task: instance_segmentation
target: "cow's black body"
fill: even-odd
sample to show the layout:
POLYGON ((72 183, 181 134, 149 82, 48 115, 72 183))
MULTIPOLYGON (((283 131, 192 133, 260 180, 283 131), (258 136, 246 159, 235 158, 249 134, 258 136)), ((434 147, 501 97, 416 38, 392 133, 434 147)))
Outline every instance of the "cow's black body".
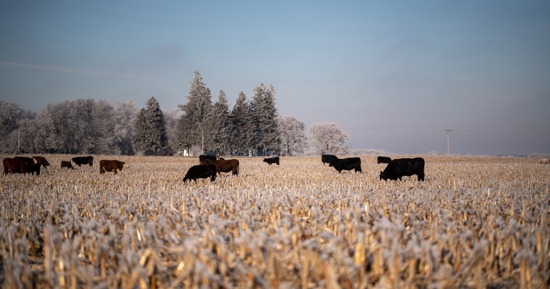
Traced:
POLYGON ((273 164, 275 164, 280 165, 280 161, 279 157, 272 157, 270 158, 265 158, 264 157, 263 162, 265 162, 270 165, 273 164))
POLYGON ((350 158, 338 159, 334 159, 330 162, 330 166, 334 167, 339 173, 343 170, 355 170, 355 172, 362 172, 361 167, 361 159, 358 157, 354 157, 350 158))
POLYGON ((215 180, 217 172, 216 165, 212 164, 208 164, 204 165, 196 165, 191 167, 187 172, 184 178, 183 177, 183 182, 185 182, 198 179, 199 178, 206 178, 210 177, 210 180, 213 181, 215 180))
POLYGON ((387 180, 387 179, 394 180, 400 179, 404 176, 408 176, 417 175, 419 181, 424 181, 425 176, 424 171, 425 162, 423 158, 404 158, 400 159, 395 159, 390 162, 387 166, 384 171, 380 172, 380 179, 387 180))
POLYGON ((79 166, 87 164, 90 166, 93 166, 93 156, 86 156, 84 157, 76 157, 72 158, 72 161, 79 166))

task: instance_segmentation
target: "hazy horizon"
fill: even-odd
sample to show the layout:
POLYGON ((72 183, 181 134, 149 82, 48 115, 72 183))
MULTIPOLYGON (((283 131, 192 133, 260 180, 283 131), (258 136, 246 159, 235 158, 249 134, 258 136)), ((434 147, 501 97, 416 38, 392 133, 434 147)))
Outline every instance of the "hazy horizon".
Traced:
POLYGON ((38 112, 48 104, 75 99, 103 99, 112 104, 131 100, 137 108, 144 107, 147 99, 154 95, 165 112, 185 103, 194 71, 200 72, 215 101, 220 90, 225 90, 231 108, 241 90, 249 100, 254 96, 253 89, 261 83, 274 85, 279 115, 295 117, 310 127, 317 123, 337 123, 350 137, 347 144, 356 149, 378 149, 394 153, 447 153, 446 129, 451 129, 451 153, 479 155, 521 155, 550 152, 550 53, 550 1, 494 1, 450 1, 394 2, 348 1, 344 2, 314 1, 263 3, 252 1, 211 1, 206 3, 179 1, 102 1, 86 2, 54 1, 48 2, 0 1, 0 98, 38 112))

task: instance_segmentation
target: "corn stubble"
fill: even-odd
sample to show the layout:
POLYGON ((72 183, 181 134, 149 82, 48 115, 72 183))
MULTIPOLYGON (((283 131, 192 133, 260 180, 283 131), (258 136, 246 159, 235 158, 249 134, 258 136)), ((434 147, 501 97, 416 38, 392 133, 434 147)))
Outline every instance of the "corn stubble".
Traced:
MULTIPOLYGON (((74 171, 49 168, 38 177, 27 175, 1 176, 0 279, 3 288, 354 288, 543 288, 550 285, 550 170, 533 160, 517 158, 451 157, 426 156, 426 182, 418 182, 415 177, 386 182, 378 180, 379 171, 385 166, 376 164, 375 157, 362 156, 363 173, 344 172, 340 174, 322 163, 319 157, 282 158, 280 166, 268 166, 257 158, 242 158, 239 177, 225 175, 212 182, 206 179, 183 184, 182 179, 187 169, 198 162, 195 158, 159 157, 122 157, 128 165, 121 173, 100 175, 97 167, 81 167, 74 171)), ((59 163, 63 156, 50 155, 50 163, 59 163)))

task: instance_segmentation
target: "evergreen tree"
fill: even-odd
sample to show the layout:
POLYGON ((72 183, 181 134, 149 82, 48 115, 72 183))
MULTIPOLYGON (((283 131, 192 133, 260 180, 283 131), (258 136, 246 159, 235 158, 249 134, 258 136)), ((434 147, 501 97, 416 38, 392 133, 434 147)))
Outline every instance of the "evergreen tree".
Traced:
POLYGON ((229 111, 227 98, 225 92, 221 89, 218 99, 214 104, 211 111, 209 115, 208 124, 209 129, 210 128, 211 132, 210 136, 212 141, 212 145, 211 150, 224 154, 229 152, 229 143, 231 127, 230 126, 229 111))
POLYGON ((159 155, 167 146, 167 140, 164 116, 160 108, 158 101, 153 96, 147 100, 146 108, 140 110, 137 116, 135 126, 135 132, 133 140, 134 149, 137 151, 146 155, 159 155))
POLYGON ((278 126, 277 122, 278 114, 275 104, 275 94, 272 84, 268 88, 262 83, 254 89, 255 95, 252 102, 253 125, 255 129, 254 146, 258 155, 275 155, 280 153, 280 142, 278 126))
POLYGON ((249 151, 253 149, 254 128, 252 127, 251 108, 246 98, 246 95, 241 91, 231 112, 232 128, 230 140, 232 150, 232 154, 239 155, 248 155, 249 151))
POLYGON ((178 136, 179 142, 183 147, 188 149, 194 146, 200 146, 202 152, 212 144, 211 137, 210 138, 211 129, 208 125, 207 118, 212 108, 211 93, 202 80, 202 77, 199 72, 196 72, 190 88, 188 98, 188 102, 184 105, 178 106, 183 110, 183 114, 178 123, 178 136))

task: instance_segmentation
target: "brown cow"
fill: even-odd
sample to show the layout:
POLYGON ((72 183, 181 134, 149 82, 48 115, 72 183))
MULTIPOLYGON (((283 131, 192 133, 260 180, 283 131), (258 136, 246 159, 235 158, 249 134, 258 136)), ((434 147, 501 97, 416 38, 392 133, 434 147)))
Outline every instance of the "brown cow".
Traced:
POLYGON ((229 160, 216 160, 215 164, 217 172, 221 175, 221 172, 229 172, 231 171, 233 175, 238 175, 239 169, 239 161, 236 159, 231 159, 229 160))
POLYGON ((125 163, 125 162, 120 161, 116 160, 101 160, 100 163, 100 174, 106 173, 105 172, 105 171, 109 172, 114 171, 114 174, 117 174, 117 170, 122 170, 125 163))
POLYGON ((75 169, 72 165, 70 161, 61 161, 61 168, 73 169, 73 170, 75 169))
POLYGON ((45 168, 49 166, 50 166, 50 164, 45 157, 39 156, 35 156, 31 157, 35 160, 35 162, 41 165, 45 168))
POLYGON ((14 158, 5 158, 3 161, 4 170, 4 174, 13 173, 36 173, 37 176, 40 175, 40 164, 35 164, 30 158, 20 157, 14 158))

